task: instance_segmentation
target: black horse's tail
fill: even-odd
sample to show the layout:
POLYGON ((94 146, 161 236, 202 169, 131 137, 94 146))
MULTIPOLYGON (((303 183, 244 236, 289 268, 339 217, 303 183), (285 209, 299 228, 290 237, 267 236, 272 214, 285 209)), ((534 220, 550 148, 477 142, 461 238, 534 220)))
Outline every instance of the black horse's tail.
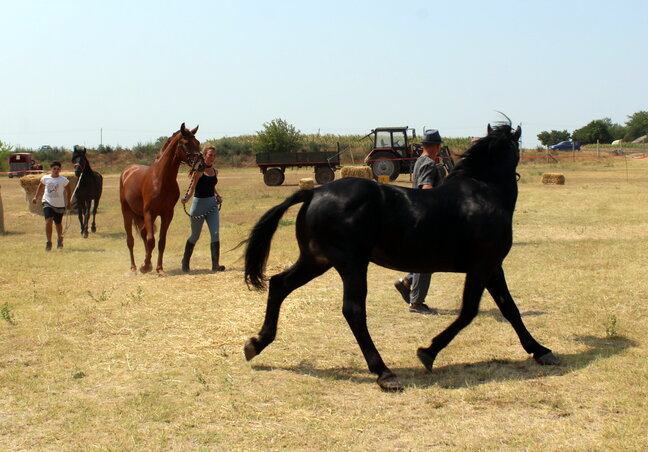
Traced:
POLYGON ((267 211, 257 222, 253 228, 247 240, 247 246, 245 254, 245 280, 246 284, 260 290, 265 288, 265 267, 269 254, 272 238, 284 213, 292 206, 299 203, 308 203, 312 200, 313 194, 312 188, 305 190, 299 190, 280 204, 267 211))

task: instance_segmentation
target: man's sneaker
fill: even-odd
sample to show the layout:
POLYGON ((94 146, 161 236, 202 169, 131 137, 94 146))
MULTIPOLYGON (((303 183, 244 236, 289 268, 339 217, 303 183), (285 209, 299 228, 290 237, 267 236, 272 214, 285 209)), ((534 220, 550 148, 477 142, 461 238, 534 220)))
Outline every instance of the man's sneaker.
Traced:
POLYGON ((58 239, 57 242, 57 249, 62 249, 63 247, 63 239, 58 239))
POLYGON ((410 286, 405 283, 403 278, 401 278, 394 282, 394 285, 396 289, 401 295, 404 301, 409 304, 410 302, 410 286))
POLYGON ((46 242, 45 251, 51 251, 52 247, 52 242, 48 242, 50 241, 46 242))
POLYGON ((435 309, 429 308, 426 304, 422 303, 414 303, 409 305, 409 312, 423 314, 437 314, 437 311, 435 309))

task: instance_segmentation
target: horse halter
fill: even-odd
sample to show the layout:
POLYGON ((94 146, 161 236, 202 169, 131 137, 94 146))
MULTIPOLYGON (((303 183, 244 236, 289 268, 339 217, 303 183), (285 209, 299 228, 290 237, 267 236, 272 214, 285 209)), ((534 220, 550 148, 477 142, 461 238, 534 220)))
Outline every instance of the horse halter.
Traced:
POLYGON ((187 150, 187 143, 181 139, 179 145, 184 153, 185 161, 190 167, 192 172, 198 168, 197 164, 202 164, 203 157, 201 152, 195 152, 187 150))

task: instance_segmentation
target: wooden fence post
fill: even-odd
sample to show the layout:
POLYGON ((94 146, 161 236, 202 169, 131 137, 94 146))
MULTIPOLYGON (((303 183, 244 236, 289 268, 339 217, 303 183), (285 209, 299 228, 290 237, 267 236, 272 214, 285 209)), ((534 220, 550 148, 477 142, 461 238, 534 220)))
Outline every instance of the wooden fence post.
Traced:
POLYGON ((4 219, 4 215, 2 199, 1 192, 1 185, 0 188, 0 234, 4 234, 5 232, 4 219))

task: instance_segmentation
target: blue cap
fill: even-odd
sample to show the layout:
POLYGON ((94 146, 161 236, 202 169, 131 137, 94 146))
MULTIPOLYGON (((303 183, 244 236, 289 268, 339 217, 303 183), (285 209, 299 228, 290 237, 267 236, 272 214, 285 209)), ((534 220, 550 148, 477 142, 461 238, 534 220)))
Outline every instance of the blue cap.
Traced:
POLYGON ((423 144, 440 144, 445 142, 442 140, 438 130, 432 129, 425 131, 424 134, 422 141, 423 144))

